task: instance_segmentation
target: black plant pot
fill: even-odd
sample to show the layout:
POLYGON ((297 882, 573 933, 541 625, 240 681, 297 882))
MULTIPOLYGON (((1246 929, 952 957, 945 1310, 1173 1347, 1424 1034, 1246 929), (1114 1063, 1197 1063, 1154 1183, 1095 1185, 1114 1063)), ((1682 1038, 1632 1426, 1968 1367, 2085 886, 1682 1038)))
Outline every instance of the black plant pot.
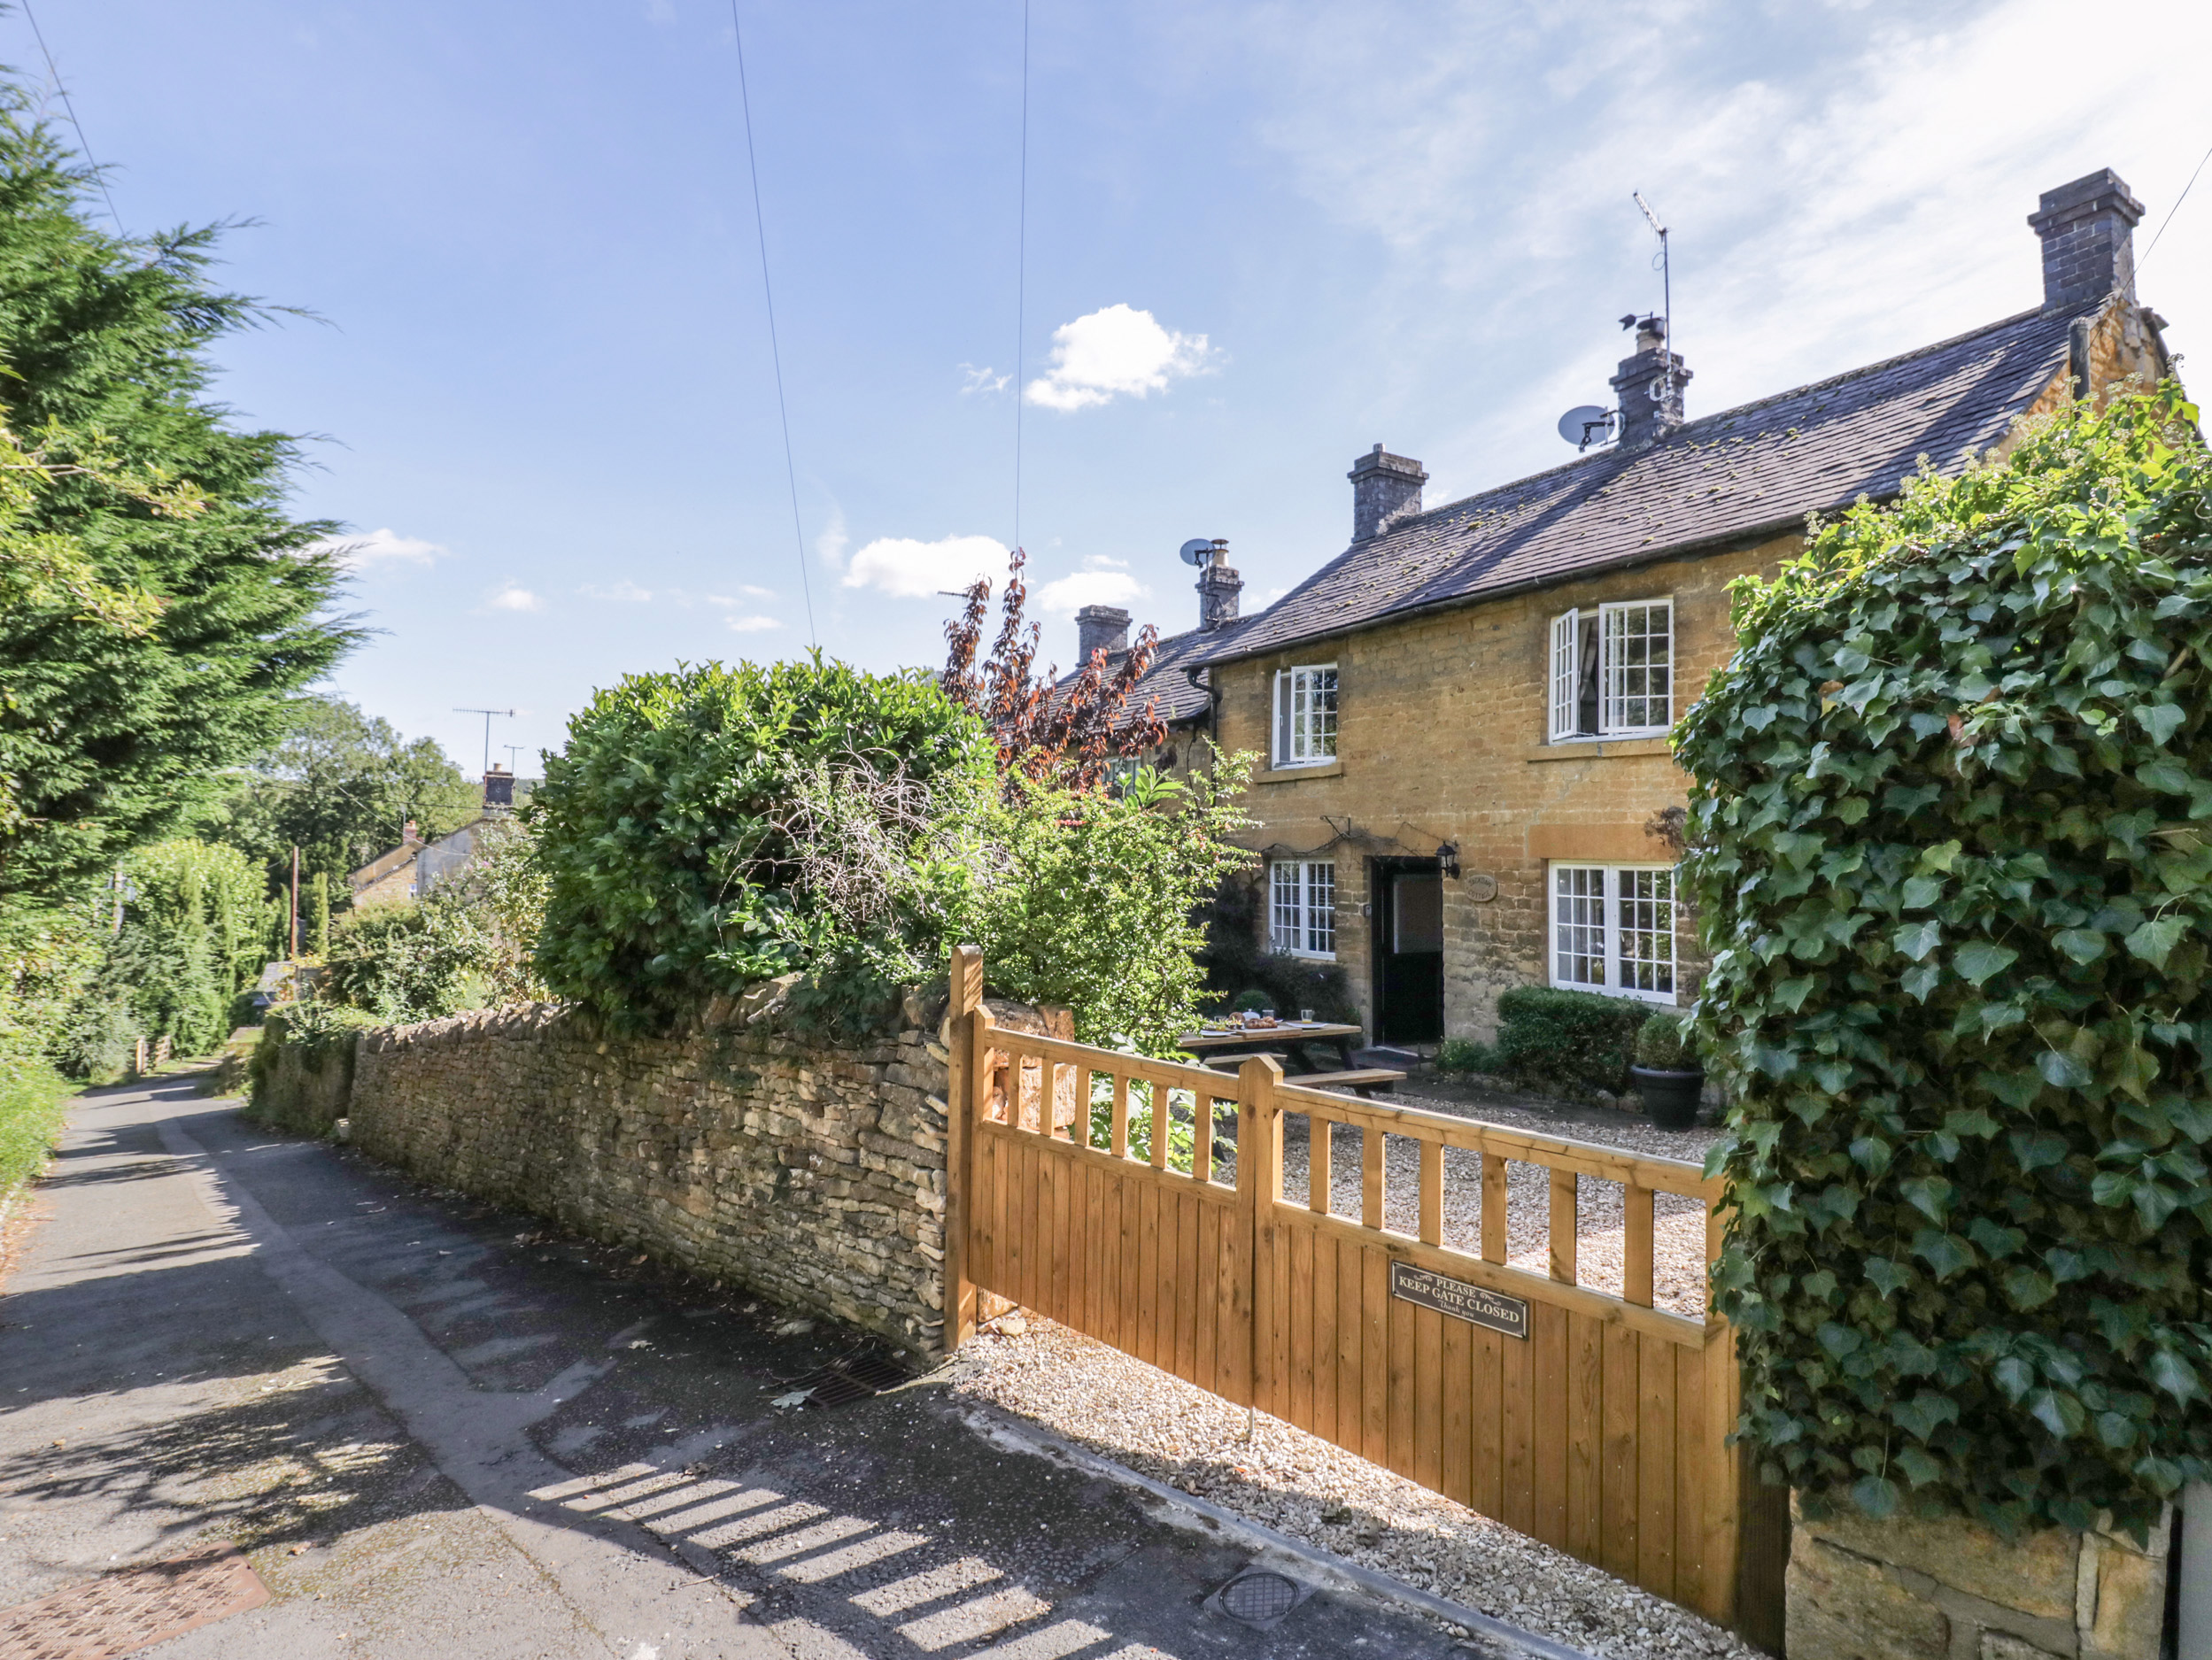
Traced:
POLYGON ((1701 1069, 1683 1071, 1632 1066, 1630 1069, 1648 1115, 1659 1128, 1686 1129, 1695 1125, 1705 1076, 1701 1069))

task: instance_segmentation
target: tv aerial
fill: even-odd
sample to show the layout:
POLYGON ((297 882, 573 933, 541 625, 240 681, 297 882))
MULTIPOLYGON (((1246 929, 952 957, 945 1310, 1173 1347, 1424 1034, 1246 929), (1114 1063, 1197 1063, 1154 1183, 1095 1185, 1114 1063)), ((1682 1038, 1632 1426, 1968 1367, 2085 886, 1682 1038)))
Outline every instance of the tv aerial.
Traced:
POLYGON ((1179 557, 1185 564, 1199 568, 1209 563, 1217 545, 1226 545, 1208 538, 1192 538, 1185 542, 1179 551, 1179 557))
POLYGON ((1563 439, 1575 445, 1579 452, 1611 441, 1614 435, 1615 412, 1596 405, 1579 405, 1568 411, 1559 418, 1556 429, 1563 439))

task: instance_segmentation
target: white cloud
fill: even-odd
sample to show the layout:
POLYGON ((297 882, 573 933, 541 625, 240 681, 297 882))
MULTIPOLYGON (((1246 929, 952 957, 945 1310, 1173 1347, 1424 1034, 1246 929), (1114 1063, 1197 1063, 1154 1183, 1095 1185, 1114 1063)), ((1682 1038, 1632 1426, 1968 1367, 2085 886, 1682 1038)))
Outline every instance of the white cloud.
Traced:
POLYGON ((1000 374, 989 367, 978 367, 964 362, 959 366, 963 373, 963 382, 961 390, 963 396, 978 393, 994 394, 1005 390, 1012 377, 1010 374, 1000 374))
POLYGON ((1150 313, 1119 303, 1079 317, 1055 330, 1052 361, 1046 374, 1029 383, 1025 393, 1030 403, 1065 412, 1107 404, 1120 394, 1141 398, 1165 390, 1172 382, 1197 373, 1216 355, 1203 335, 1188 336, 1164 329, 1150 313))
POLYGON ((746 615, 728 619, 728 626, 734 633, 754 633, 778 629, 784 626, 779 620, 763 615, 746 615))
POLYGON ((995 539, 986 536, 949 536, 932 542, 893 537, 878 538, 860 548, 843 577, 844 587, 871 588, 895 597, 922 597, 966 588, 980 576, 999 582, 1007 569, 1009 550, 995 539))
POLYGON ((776 597, 776 591, 762 587, 746 584, 739 586, 739 591, 745 596, 759 598, 771 598, 776 597))
POLYGON ((607 601, 638 604, 649 603, 653 597, 652 591, 625 579, 605 588, 588 583, 579 588, 578 592, 588 598, 607 601))
POLYGON ((533 592, 509 581, 491 594, 486 602, 491 608, 521 612, 537 612, 544 609, 544 600, 533 592))
POLYGON ((1149 590, 1123 570, 1093 569, 1071 574, 1046 583, 1032 592, 1034 607, 1048 614, 1069 615, 1087 605, 1129 606, 1133 601, 1149 597, 1149 590))
POLYGON ((335 553, 341 566, 349 570, 360 570, 381 563, 399 562, 428 565, 448 552, 443 546, 422 539, 402 536, 389 528, 381 528, 361 536, 329 537, 310 544, 306 552, 335 553))

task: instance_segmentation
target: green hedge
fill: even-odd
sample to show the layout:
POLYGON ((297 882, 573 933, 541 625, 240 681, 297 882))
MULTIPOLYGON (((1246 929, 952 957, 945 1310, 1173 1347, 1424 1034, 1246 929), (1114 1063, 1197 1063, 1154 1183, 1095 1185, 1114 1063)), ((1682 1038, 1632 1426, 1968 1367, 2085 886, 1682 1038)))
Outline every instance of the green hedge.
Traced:
POLYGON ((793 891, 787 814, 808 769, 857 755, 924 783, 959 774, 988 784, 994 753, 983 725, 921 674, 878 676, 818 658, 805 663, 707 665, 624 678, 571 721, 565 751, 547 758, 546 776, 526 809, 549 886, 536 963, 555 994, 581 1000, 617 1027, 665 1026, 716 994, 807 965, 817 917, 793 891))
POLYGON ((1818 529, 1805 559, 1736 595, 1740 649, 1678 728, 1676 755, 1694 776, 1686 872, 1713 964, 1700 999, 1706 1058, 1727 1067, 1736 1103, 1715 1159, 1735 1205, 1714 1300, 1740 1333, 1747 1432, 1768 1471, 1819 1508, 1846 1500, 1868 1514, 1965 1512, 2000 1529, 2090 1526, 2107 1510, 2141 1536, 2185 1481, 2212 1479, 2212 470, 2191 406, 2170 386, 2031 428, 2007 457, 1818 529))
POLYGON ((1541 986, 1520 986, 1504 992, 1498 1000, 1499 1034, 1492 1051, 1496 1070, 1525 1082, 1550 1087, 1613 1091, 1622 1090, 1636 1032, 1651 1011, 1647 1004, 1592 993, 1541 986))
POLYGON ((0 1066, 0 1199, 37 1174, 58 1142, 74 1086, 50 1068, 42 1065, 0 1066))

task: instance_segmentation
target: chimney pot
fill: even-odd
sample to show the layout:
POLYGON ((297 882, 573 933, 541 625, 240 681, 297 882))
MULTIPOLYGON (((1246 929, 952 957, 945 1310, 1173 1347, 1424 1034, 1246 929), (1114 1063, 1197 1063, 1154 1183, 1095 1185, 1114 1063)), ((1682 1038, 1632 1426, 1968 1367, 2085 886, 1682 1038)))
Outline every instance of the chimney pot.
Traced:
POLYGON ((1683 389, 1693 374, 1667 346, 1666 320, 1655 315, 1624 320, 1624 327, 1635 323, 1636 351, 1620 363, 1618 373, 1610 380, 1620 413, 1619 448, 1625 452, 1643 449, 1684 422, 1683 389))
POLYGON ((1203 567, 1195 587, 1200 598, 1200 630, 1210 632, 1238 619, 1242 577, 1227 564, 1227 541, 1215 538, 1210 562, 1203 567))
POLYGON ((1420 513, 1422 487, 1429 476, 1418 460, 1387 452, 1380 442, 1370 452, 1358 458, 1347 475, 1354 486, 1354 526, 1352 540, 1357 543, 1379 535, 1396 521, 1420 513))
POLYGON ((2135 293, 2132 229, 2143 216, 2143 206, 2116 174, 2107 168, 2041 194, 2038 211, 2026 220, 2041 239, 2046 313, 2088 309, 2116 291, 2131 302, 2135 293))
POLYGON ((1113 656, 1126 651, 1131 614, 1126 609, 1094 604, 1079 609, 1075 618, 1079 633, 1078 669, 1087 668, 1097 652, 1102 650, 1113 656))

